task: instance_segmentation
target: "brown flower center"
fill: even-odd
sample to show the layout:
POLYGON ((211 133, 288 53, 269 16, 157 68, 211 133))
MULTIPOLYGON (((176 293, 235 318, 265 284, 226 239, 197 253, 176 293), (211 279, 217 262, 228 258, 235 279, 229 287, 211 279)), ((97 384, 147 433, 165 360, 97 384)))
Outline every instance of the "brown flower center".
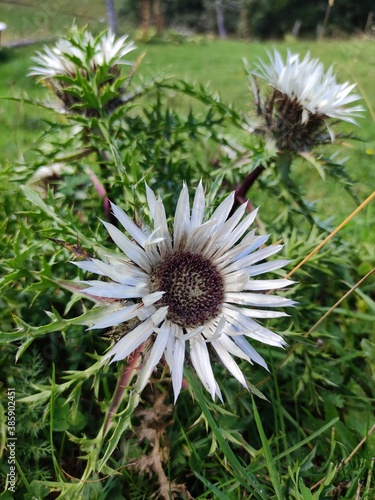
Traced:
POLYGON ((183 327, 194 328, 204 324, 215 317, 220 313, 224 297, 224 286, 223 279, 216 267, 208 260, 200 255, 187 252, 179 252, 171 255, 155 268, 150 276, 150 292, 161 291, 165 292, 162 299, 156 304, 169 307, 167 318, 171 321, 183 327))

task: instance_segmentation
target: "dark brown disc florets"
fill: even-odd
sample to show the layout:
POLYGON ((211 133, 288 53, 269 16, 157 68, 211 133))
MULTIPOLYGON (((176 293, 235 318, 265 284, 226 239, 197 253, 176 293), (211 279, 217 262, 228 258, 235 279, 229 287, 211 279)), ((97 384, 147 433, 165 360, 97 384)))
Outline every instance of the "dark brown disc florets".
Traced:
POLYGON ((284 93, 277 90, 274 90, 265 103, 264 109, 258 111, 264 120, 264 130, 260 130, 266 134, 270 134, 276 139, 277 147, 281 150, 295 152, 305 152, 310 150, 324 139, 325 121, 326 116, 318 112, 313 113, 309 111, 309 116, 307 121, 303 122, 302 119, 304 108, 296 97, 291 97, 284 93))
POLYGON ((179 252, 169 256, 153 270, 150 276, 150 292, 161 291, 165 292, 162 298, 157 304, 162 307, 168 305, 167 319, 183 327, 194 328, 204 324, 215 317, 220 313, 224 298, 224 285, 222 276, 214 265, 207 259, 200 255, 187 252, 179 252))

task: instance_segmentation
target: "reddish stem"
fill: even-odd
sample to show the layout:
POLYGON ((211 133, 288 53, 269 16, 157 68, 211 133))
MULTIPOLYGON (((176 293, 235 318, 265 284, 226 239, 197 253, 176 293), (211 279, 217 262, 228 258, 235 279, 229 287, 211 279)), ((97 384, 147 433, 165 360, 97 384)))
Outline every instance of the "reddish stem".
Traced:
POLYGON ((124 391, 130 384, 132 378, 136 369, 140 363, 141 353, 143 349, 143 343, 128 358, 128 364, 124 365, 120 379, 118 381, 109 411, 106 420, 104 428, 104 433, 105 435, 109 428, 115 414, 116 414, 121 402, 123 395, 124 391))
POLYGON ((253 209, 251 202, 246 198, 246 194, 251 187, 257 179, 266 168, 260 165, 252 171, 246 177, 241 184, 239 184, 235 191, 235 198, 234 203, 232 209, 232 213, 243 203, 247 202, 247 209, 246 207, 247 212, 251 212, 253 209))
POLYGON ((96 191, 98 195, 103 201, 103 208, 108 220, 115 225, 116 225, 116 219, 111 212, 109 200, 107 196, 107 192, 105 187, 91 169, 89 169, 89 172, 91 180, 96 191))

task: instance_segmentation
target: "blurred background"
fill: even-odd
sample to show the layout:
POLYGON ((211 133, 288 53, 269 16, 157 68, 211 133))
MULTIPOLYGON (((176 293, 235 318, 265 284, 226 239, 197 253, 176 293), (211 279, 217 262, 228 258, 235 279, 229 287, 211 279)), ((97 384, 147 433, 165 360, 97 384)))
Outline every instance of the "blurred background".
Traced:
POLYGON ((0 2, 0 21, 6 24, 7 28, 2 34, 2 44, 12 44, 45 38, 54 33, 60 33, 71 26, 74 21, 79 25, 89 25, 91 29, 105 28, 109 24, 114 31, 129 31, 146 40, 155 37, 175 37, 175 39, 196 35, 213 35, 223 38, 227 37, 259 39, 284 39, 288 37, 315 38, 327 37, 374 36, 374 0, 306 0, 302 2, 298 0, 115 0, 84 0, 78 3, 73 0, 57 0, 53 2, 45 0, 14 0, 0 2))

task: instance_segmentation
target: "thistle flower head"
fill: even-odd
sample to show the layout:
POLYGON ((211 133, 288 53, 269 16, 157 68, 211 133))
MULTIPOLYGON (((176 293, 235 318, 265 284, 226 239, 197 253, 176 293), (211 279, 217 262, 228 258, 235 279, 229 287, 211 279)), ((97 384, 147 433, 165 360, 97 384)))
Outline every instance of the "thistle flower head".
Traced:
POLYGON ((73 28, 69 36, 58 40, 53 48, 45 46, 44 51, 38 51, 36 56, 31 59, 39 65, 32 67, 29 76, 37 76, 42 79, 51 78, 58 76, 67 76, 74 77, 79 73, 85 76, 88 70, 95 71, 97 67, 105 65, 111 67, 121 64, 133 64, 125 59, 124 56, 136 48, 133 41, 125 43, 128 38, 128 34, 116 39, 114 34, 110 31, 103 33, 95 39, 89 31, 80 31, 76 28, 73 28))
POLYGON ((204 221, 205 199, 202 184, 198 185, 191 211, 187 186, 183 186, 177 204, 173 230, 169 230, 163 202, 147 186, 147 199, 154 226, 143 231, 117 206, 112 204, 113 214, 126 232, 107 222, 103 222, 111 237, 123 253, 116 257, 109 257, 104 261, 95 259, 74 263, 80 268, 97 274, 105 279, 84 281, 82 293, 103 304, 93 328, 114 328, 127 331, 105 356, 113 361, 125 359, 144 342, 150 347, 139 375, 141 382, 137 385, 143 388, 162 356, 170 368, 175 398, 180 394, 185 358, 189 358, 200 380, 213 398, 221 393, 213 372, 209 351, 213 350, 226 368, 243 386, 248 387, 245 378, 234 357, 267 367, 266 363, 247 339, 251 339, 273 346, 282 347, 285 343, 282 337, 258 323, 258 319, 274 318, 287 315, 276 308, 294 305, 292 300, 276 295, 265 294, 266 290, 283 288, 293 283, 285 279, 259 279, 264 274, 281 268, 288 262, 284 260, 263 261, 281 250, 281 245, 263 246, 269 236, 257 236, 254 230, 248 231, 256 216, 256 211, 245 215, 246 204, 238 208, 233 215, 229 216, 234 200, 233 194, 227 197, 206 221, 204 221))
MULTIPOLYGON (((259 77, 265 81, 274 89, 264 104, 258 100, 258 110, 265 123, 265 128, 269 129, 275 138, 280 149, 295 151, 305 151, 311 149, 321 138, 326 127, 333 137, 328 125, 328 118, 350 122, 356 124, 355 117, 361 116, 362 106, 349 106, 354 102, 360 100, 361 96, 352 92, 356 85, 348 82, 341 84, 337 83, 332 65, 325 73, 323 65, 318 59, 311 59, 309 53, 301 60, 299 54, 293 54, 289 50, 285 61, 276 49, 273 54, 268 52, 269 64, 261 60, 255 64, 255 69, 249 72, 251 76, 259 77)), ((259 93, 253 81, 253 85, 256 89, 257 99, 259 93)))
POLYGON ((29 76, 37 76, 41 80, 47 80, 57 95, 63 102, 65 109, 69 110, 74 107, 77 109, 88 110, 88 114, 98 114, 88 108, 100 108, 101 95, 105 96, 103 100, 105 109, 110 111, 118 106, 122 91, 121 87, 102 90, 113 84, 115 79, 120 78, 120 71, 119 66, 124 64, 133 65, 130 61, 126 60, 125 56, 136 48, 132 41, 127 41, 129 36, 125 35, 117 39, 113 33, 109 32, 100 34, 96 39, 87 30, 79 31, 75 26, 68 37, 59 39, 53 47, 44 47, 43 51, 39 51, 36 56, 31 59, 37 64, 30 69, 29 76))

